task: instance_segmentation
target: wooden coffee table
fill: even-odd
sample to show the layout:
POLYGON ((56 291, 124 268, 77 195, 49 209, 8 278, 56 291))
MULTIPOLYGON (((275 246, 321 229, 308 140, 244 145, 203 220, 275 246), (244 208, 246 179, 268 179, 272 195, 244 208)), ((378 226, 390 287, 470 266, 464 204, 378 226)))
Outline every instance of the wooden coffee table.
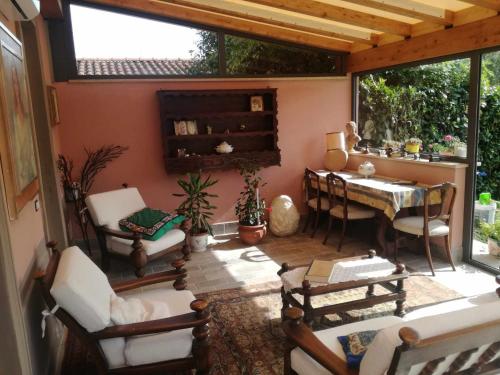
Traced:
MULTIPOLYGON (((285 309, 291 306, 298 307, 304 311, 304 322, 311 326, 315 317, 322 317, 329 314, 337 314, 342 317, 349 311, 367 308, 383 303, 394 301, 396 304, 395 315, 400 316, 404 316, 404 304, 406 297, 406 292, 404 289, 404 280, 408 278, 408 272, 405 271, 405 266, 399 263, 396 263, 392 272, 390 270, 383 276, 353 280, 348 280, 329 284, 311 283, 307 280, 299 281, 293 285, 282 285, 281 290, 282 304, 282 318, 285 309), (330 305, 313 308, 311 301, 311 297, 363 287, 367 288, 364 298, 330 305), (375 295, 374 292, 375 284, 383 287, 384 293, 375 295), (294 296, 295 293, 303 296, 303 303, 300 303, 294 296)), ((307 266, 300 266, 290 267, 287 263, 283 263, 278 275, 284 280, 282 275, 295 269, 296 275, 300 275, 307 270, 307 266)), ((367 256, 362 256, 338 259, 337 262, 343 262, 374 258, 376 254, 375 250, 370 250, 367 256)))

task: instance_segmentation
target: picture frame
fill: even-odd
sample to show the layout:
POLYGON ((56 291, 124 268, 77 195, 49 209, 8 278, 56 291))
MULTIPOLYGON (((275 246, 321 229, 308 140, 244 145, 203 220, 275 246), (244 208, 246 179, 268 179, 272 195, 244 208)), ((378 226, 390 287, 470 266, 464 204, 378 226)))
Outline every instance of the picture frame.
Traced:
POLYGON ((186 121, 188 135, 197 135, 198 133, 197 123, 196 120, 188 120, 190 121, 186 121))
POLYGON ((59 106, 57 92, 57 88, 51 85, 48 85, 47 88, 49 105, 49 109, 52 127, 60 123, 59 106))
POLYGON ((250 108, 252 112, 259 112, 264 110, 263 97, 261 96, 251 96, 250 99, 250 108))
POLYGON ((16 219, 19 213, 23 208, 39 192, 39 183, 34 134, 34 127, 31 103, 28 87, 22 44, 4 25, 0 23, 0 147, 1 165, 5 188, 9 216, 11 220, 16 219))

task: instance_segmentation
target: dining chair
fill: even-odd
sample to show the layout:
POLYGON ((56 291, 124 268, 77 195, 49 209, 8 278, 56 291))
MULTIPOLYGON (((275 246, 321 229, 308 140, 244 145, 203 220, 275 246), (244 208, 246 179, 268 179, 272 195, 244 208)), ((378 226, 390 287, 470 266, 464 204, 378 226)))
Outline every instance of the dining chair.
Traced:
POLYGON ((329 202, 326 196, 322 195, 320 187, 320 175, 310 169, 306 168, 304 173, 305 193, 305 198, 308 209, 308 212, 303 230, 305 233, 307 229, 310 221, 314 215, 313 227, 313 231, 310 238, 313 238, 317 230, 319 223, 320 215, 322 211, 325 212, 329 210, 329 202))
POLYGON ((426 189, 424 195, 424 216, 411 216, 397 219, 393 221, 393 226, 395 230, 395 247, 394 258, 397 259, 398 253, 398 248, 399 232, 415 235, 419 237, 423 236, 426 255, 433 277, 435 276, 430 247, 430 237, 443 237, 447 258, 454 272, 456 269, 451 255, 450 244, 450 235, 449 224, 456 194, 456 185, 448 182, 442 184, 433 186, 426 189), (435 192, 439 192, 441 200, 438 213, 434 215, 430 215, 430 196, 435 192))
POLYGON ((332 228, 334 218, 342 220, 342 232, 338 247, 340 253, 346 232, 348 220, 362 220, 374 218, 376 214, 374 210, 366 206, 348 201, 347 196, 347 183, 342 177, 334 173, 329 173, 326 178, 329 207, 329 215, 328 228, 323 243, 326 244, 332 228), (339 188, 342 193, 341 197, 337 195, 338 190, 339 188))

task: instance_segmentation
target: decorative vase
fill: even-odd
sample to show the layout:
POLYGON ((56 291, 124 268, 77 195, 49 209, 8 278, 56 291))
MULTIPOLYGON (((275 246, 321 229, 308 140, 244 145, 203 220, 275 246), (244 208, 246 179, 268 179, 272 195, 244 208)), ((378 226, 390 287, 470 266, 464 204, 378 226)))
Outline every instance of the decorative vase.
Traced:
POLYGON ((367 178, 375 174, 375 167, 371 162, 367 161, 366 161, 359 165, 358 169, 358 173, 362 175, 366 178, 367 178))
POLYGON ((300 215, 291 198, 285 195, 281 195, 273 199, 271 206, 270 221, 270 229, 273 234, 279 237, 288 236, 294 234, 297 230, 299 225, 300 215))
POLYGON ((199 234, 190 234, 188 237, 188 243, 190 248, 192 252, 202 252, 206 251, 208 244, 208 233, 203 233, 199 234))
POLYGON ((487 241, 489 254, 496 257, 500 257, 500 245, 498 241, 494 239, 490 238, 488 238, 488 243, 487 241))
POLYGON ((239 236, 242 242, 249 245, 254 245, 260 242, 265 236, 267 232, 267 229, 265 224, 250 226, 243 225, 239 224, 239 236))
POLYGON ((465 158, 467 157, 467 146, 461 145, 455 145, 454 148, 454 156, 465 158))

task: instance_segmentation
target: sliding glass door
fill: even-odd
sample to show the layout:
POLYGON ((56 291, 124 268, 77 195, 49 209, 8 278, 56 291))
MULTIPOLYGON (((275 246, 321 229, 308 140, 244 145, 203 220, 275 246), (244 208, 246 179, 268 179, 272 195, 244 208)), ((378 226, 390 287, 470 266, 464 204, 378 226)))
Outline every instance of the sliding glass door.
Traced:
POLYGON ((472 261, 488 268, 498 271, 500 266, 500 212, 498 202, 500 198, 500 51, 481 54, 481 60, 479 102, 479 126, 476 143, 477 147, 477 164, 475 172, 475 183, 473 187, 475 199, 473 209, 473 236, 470 248, 472 261))

